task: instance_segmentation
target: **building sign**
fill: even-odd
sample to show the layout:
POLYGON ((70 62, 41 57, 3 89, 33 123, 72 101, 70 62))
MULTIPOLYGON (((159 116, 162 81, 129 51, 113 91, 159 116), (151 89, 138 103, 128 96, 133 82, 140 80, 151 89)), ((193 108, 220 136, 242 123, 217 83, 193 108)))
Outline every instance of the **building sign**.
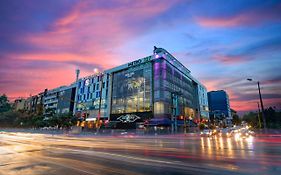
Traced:
POLYGON ((123 115, 117 118, 117 120, 121 121, 123 123, 132 123, 139 119, 140 119, 140 117, 134 114, 125 114, 127 115, 123 115))
POLYGON ((150 56, 143 58, 132 62, 128 63, 128 67, 136 66, 137 65, 151 61, 152 57, 150 56))
POLYGON ((85 84, 85 86, 89 86, 90 82, 90 80, 88 79, 86 79, 85 84))

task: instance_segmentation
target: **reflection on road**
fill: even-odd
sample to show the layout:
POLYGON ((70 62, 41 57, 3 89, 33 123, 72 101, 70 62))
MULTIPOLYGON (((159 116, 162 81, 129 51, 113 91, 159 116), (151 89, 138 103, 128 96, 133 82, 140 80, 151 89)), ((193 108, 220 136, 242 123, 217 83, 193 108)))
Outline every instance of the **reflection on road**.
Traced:
POLYGON ((62 135, 34 134, 22 133, 8 133, 2 132, 0 135, 0 154, 1 158, 0 169, 0 174, 10 175, 19 174, 65 174, 69 175, 74 174, 173 174, 197 174, 201 173, 206 174, 281 174, 281 137, 262 137, 234 138, 216 136, 210 137, 201 137, 195 134, 175 135, 149 136, 130 136, 126 135, 118 136, 82 136, 78 137, 62 135))

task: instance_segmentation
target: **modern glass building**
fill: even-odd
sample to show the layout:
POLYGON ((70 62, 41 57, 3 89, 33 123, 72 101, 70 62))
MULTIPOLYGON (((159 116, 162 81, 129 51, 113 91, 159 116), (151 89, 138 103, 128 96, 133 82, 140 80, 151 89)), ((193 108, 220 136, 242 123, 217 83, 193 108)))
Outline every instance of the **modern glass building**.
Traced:
POLYGON ((209 118, 208 113, 207 90, 201 83, 191 76, 190 71, 168 52, 164 49, 155 47, 152 55, 114 68, 104 72, 110 75, 111 79, 110 92, 110 96, 108 100, 109 117, 111 121, 118 121, 126 123, 131 122, 141 122, 153 119, 165 121, 171 120, 175 117, 187 118, 199 121, 201 115, 202 117, 209 118))
POLYGON ((107 70, 102 73, 78 79, 76 83, 76 92, 74 114, 86 114, 88 121, 95 121, 99 118, 103 120, 128 124, 128 123, 145 122, 155 119, 168 123, 176 117, 195 120, 199 121, 201 117, 209 119, 208 110, 207 89, 197 80, 191 76, 190 71, 168 52, 164 49, 155 47, 152 55, 148 56, 114 68, 107 70))
POLYGON ((226 124, 230 124, 232 119, 231 113, 230 109, 229 98, 228 94, 223 90, 219 90, 217 91, 212 91, 208 92, 208 99, 210 111, 210 115, 215 118, 224 119, 226 120, 226 124))

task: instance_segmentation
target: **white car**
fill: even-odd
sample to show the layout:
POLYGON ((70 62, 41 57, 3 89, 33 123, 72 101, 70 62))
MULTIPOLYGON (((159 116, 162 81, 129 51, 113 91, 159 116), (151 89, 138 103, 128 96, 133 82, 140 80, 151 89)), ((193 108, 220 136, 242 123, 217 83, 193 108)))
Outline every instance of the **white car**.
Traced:
POLYGON ((213 132, 212 134, 212 130, 208 129, 204 129, 201 133, 200 131, 200 136, 209 136, 207 137, 212 136, 213 132))

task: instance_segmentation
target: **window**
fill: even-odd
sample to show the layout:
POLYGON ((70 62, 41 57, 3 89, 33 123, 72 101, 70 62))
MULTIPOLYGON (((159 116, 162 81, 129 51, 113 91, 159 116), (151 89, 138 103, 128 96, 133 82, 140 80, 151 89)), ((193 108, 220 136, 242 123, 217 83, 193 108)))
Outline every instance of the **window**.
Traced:
POLYGON ((96 98, 99 98, 100 96, 100 92, 98 92, 100 91, 96 92, 96 98))
MULTIPOLYGON (((112 114, 123 113, 140 112, 151 111, 150 105, 151 95, 151 79, 152 63, 147 63, 139 66, 134 67, 114 73, 112 76, 114 86, 112 88, 112 114)), ((105 94, 107 97, 108 93, 108 89, 106 89, 105 94)), ((108 85, 108 80, 107 83, 108 85)))
POLYGON ((96 84, 96 90, 99 90, 99 84, 96 84))
POLYGON ((154 105, 154 113, 157 114, 163 114, 164 112, 164 104, 161 102, 155 102, 154 105))

